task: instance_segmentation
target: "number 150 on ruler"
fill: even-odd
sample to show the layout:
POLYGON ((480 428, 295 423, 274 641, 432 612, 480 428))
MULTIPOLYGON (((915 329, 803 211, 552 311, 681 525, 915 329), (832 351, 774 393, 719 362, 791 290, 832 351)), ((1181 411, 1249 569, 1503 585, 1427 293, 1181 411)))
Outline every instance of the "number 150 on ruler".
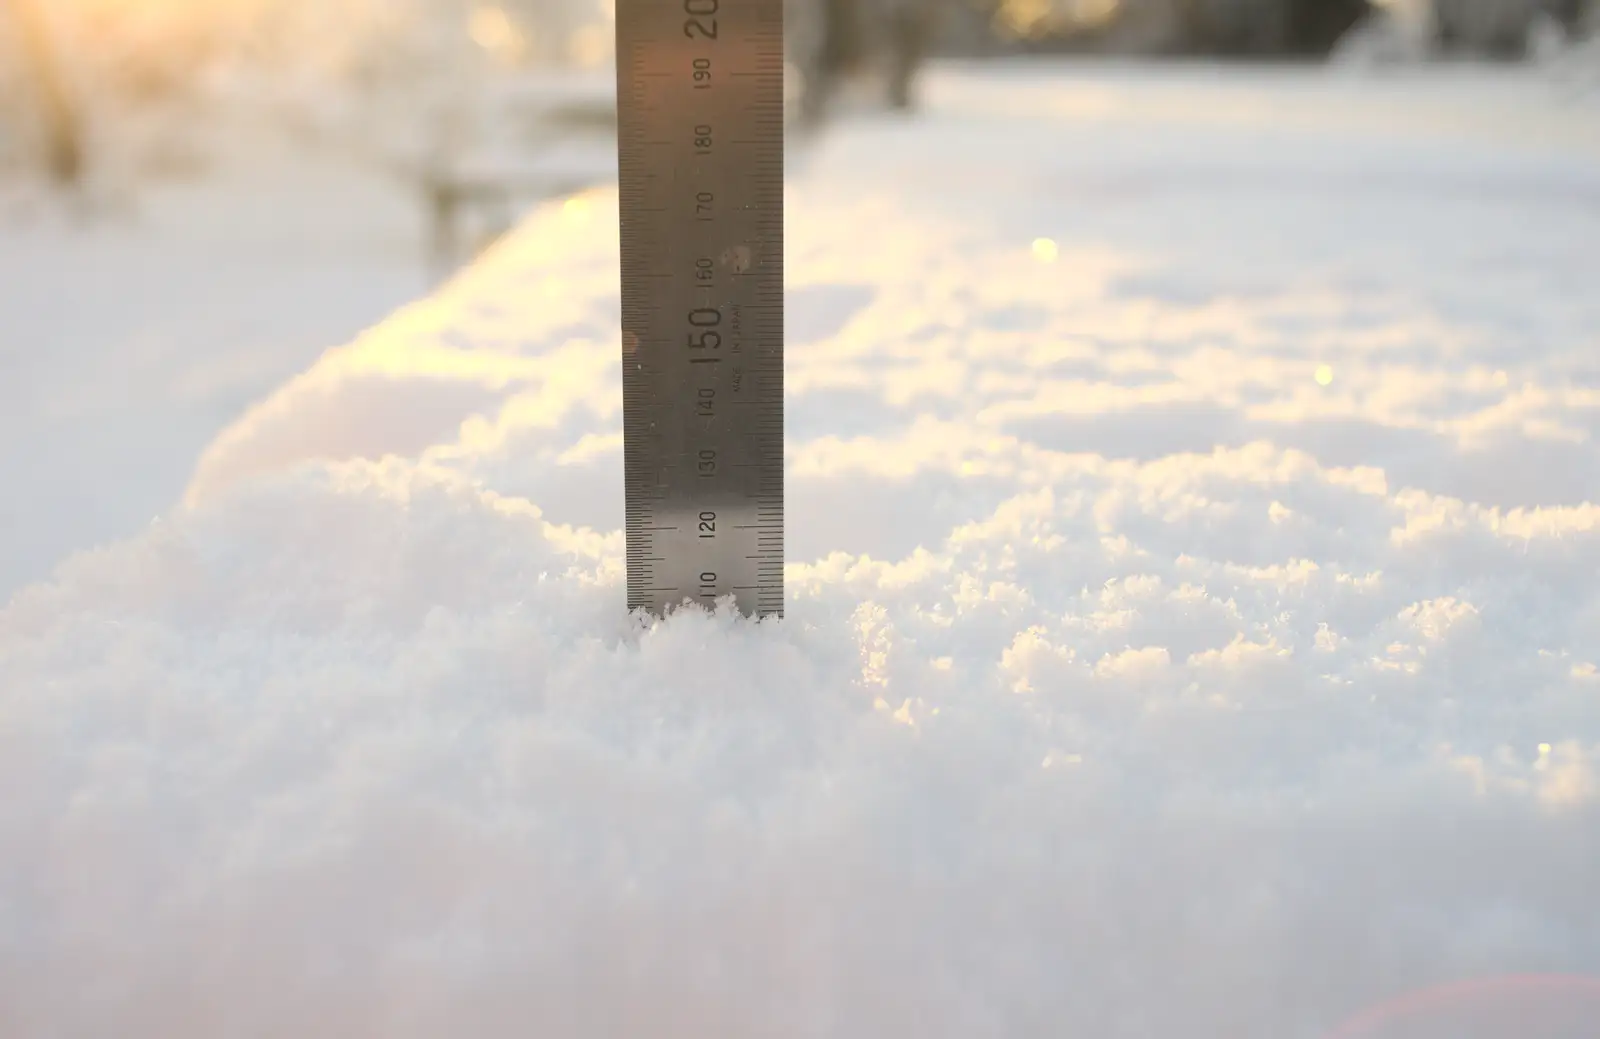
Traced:
POLYGON ((783 0, 616 0, 628 605, 660 614, 687 601, 708 606, 730 594, 744 613, 781 616, 783 608, 783 272, 784 102, 783 0))

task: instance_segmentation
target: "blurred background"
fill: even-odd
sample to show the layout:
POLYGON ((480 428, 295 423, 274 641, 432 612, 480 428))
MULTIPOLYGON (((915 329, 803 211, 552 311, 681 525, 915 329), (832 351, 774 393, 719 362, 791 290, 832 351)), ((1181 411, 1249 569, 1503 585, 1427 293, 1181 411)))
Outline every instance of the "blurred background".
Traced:
MULTIPOLYGON (((507 230, 526 207, 609 179, 614 164, 610 0, 595 0, 0 0, 0 602, 74 550, 130 534, 178 498, 199 451, 232 418, 314 359, 432 288, 507 230)), ((788 0, 797 98, 820 81, 840 100, 823 120, 851 118, 847 85, 887 52, 911 72, 924 61, 1112 63, 1137 69, 1156 62, 1288 62, 1330 64, 1377 76, 1396 66, 1520 63, 1549 78, 1551 104, 1590 103, 1600 77, 1594 34, 1600 5, 1590 0, 788 0)))
MULTIPOLYGON (((575 147, 577 139, 605 139, 611 131, 612 0, 0 0, 0 219, 9 230, 60 217, 82 224, 132 218, 156 192, 213 182, 248 154, 251 165, 287 158, 305 170, 330 163, 411 197, 425 259, 448 270, 500 231, 526 201, 608 174, 609 147, 575 147)), ((1472 60, 1566 64, 1585 51, 1600 19, 1594 0, 785 0, 796 50, 795 79, 842 77, 913 35, 911 60, 1116 57, 1143 60, 1320 61, 1370 65, 1472 60)))

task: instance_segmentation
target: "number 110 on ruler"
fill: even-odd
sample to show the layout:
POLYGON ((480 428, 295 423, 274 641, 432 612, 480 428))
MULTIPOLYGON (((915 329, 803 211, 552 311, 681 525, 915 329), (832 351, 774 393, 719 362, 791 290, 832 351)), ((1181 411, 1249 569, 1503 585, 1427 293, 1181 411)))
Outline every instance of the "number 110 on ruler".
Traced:
POLYGON ((687 601, 708 606, 727 595, 747 614, 781 615, 783 608, 783 261, 784 111, 783 0, 616 0, 628 605, 660 614, 687 601))

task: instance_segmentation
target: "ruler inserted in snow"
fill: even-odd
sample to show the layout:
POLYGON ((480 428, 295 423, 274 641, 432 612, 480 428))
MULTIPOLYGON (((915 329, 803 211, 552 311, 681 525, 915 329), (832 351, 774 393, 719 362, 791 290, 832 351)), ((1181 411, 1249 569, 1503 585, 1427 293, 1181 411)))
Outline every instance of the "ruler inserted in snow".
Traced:
POLYGON ((744 612, 780 616, 783 609, 783 384, 784 0, 616 0, 620 181, 621 272, 628 604, 660 613, 687 600, 706 605, 730 593, 744 612))

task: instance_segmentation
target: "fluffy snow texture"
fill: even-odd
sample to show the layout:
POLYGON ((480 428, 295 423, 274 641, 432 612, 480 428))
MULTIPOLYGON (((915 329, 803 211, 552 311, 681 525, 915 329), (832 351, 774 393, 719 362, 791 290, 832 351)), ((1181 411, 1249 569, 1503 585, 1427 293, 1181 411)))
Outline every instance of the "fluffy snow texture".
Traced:
POLYGON ((655 625, 624 616, 614 194, 602 191, 543 209, 479 268, 317 364, 218 438, 195 472, 187 506, 130 542, 75 558, 0 614, 0 1032, 8 1036, 1317 1036, 1368 1004, 1417 986, 1505 972, 1600 971, 1600 503, 1600 134, 1591 118, 1508 73, 1359 82, 1282 73, 1020 70, 936 75, 927 119, 846 125, 805 156, 792 181, 788 619, 775 624, 688 611, 655 625))

